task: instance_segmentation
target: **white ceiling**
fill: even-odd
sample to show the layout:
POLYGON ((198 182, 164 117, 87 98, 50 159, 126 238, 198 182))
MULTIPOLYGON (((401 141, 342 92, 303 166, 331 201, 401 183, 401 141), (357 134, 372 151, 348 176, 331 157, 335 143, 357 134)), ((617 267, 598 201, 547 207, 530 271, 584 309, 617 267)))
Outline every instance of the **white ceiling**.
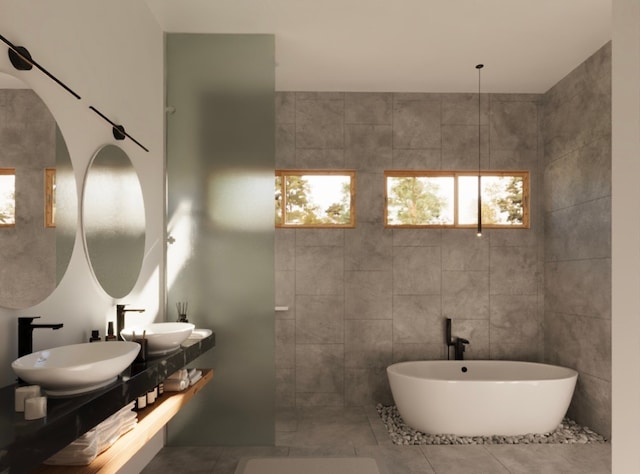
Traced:
POLYGON ((295 91, 354 91, 455 92, 478 91, 476 64, 483 63, 482 92, 544 92, 608 41, 611 37, 611 0, 145 0, 161 26, 166 32, 209 33, 267 33, 275 35, 276 53, 276 89, 295 91))

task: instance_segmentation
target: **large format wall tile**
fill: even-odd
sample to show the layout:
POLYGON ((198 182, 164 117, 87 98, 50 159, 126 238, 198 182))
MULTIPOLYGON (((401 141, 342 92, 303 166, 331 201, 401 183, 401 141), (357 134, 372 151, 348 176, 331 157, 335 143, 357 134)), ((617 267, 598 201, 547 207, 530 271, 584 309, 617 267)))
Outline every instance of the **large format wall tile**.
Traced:
POLYGON ((549 311, 588 316, 607 319, 611 318, 611 262, 611 258, 594 258, 596 259, 570 260, 548 262, 545 266, 545 304, 549 311))
POLYGON ((392 319, 392 273, 389 271, 347 271, 345 274, 345 319, 392 319))
POLYGON ((460 229, 443 230, 444 237, 442 240, 442 271, 448 271, 452 270, 461 271, 483 271, 488 272, 489 268, 489 239, 478 238, 475 229, 464 230, 460 229))
POLYGON ((389 93, 347 93, 345 96, 345 123, 352 124, 392 124, 392 118, 393 96, 389 93))
POLYGON ((489 319, 489 276, 487 271, 444 271, 442 274, 442 315, 450 318, 473 319, 489 319))
POLYGON ((490 253, 490 295, 536 295, 538 288, 538 279, 537 268, 538 262, 536 249, 531 247, 492 247, 490 253))
MULTIPOLYGON (((456 125, 442 125, 442 163, 446 163, 448 169, 455 170, 478 170, 478 129, 477 125, 456 125)), ((485 162, 487 154, 485 149, 486 143, 481 148, 485 162)), ((482 137, 486 136, 486 129, 482 132, 482 137)))
POLYGON ((386 366, 397 361, 447 358, 443 320, 452 316, 456 335, 471 340, 465 355, 469 359, 502 358, 541 360, 542 350, 542 222, 539 210, 542 197, 539 158, 539 94, 482 94, 479 114, 477 94, 345 93, 285 92, 276 94, 277 124, 276 168, 347 168, 356 169, 356 227, 352 229, 278 229, 276 243, 277 301, 290 307, 288 312, 277 313, 278 406, 362 406, 378 402, 392 403, 385 371, 386 366), (533 221, 530 230, 486 230, 480 239, 473 229, 393 229, 384 227, 384 169, 435 170, 476 169, 478 162, 478 121, 480 117, 482 169, 530 170, 533 221))
POLYGON ((331 96, 327 98, 305 98, 298 96, 296 102, 296 147, 301 148, 326 148, 333 149, 342 148, 344 144, 344 102, 342 98, 336 99, 331 96))
POLYGON ((380 171, 391 168, 392 162, 392 125, 350 124, 345 126, 345 168, 352 169, 369 171, 380 171))
POLYGON ((589 201, 570 207, 546 213, 545 226, 545 258, 547 262, 559 260, 595 258, 609 258, 611 254, 611 197, 607 197, 589 201))
POLYGON ((442 169, 441 151, 439 148, 425 149, 401 149, 393 148, 393 169, 397 169, 438 170, 442 169))
POLYGON ((410 295, 439 294, 441 290, 441 252, 439 247, 423 247, 415 248, 397 247, 394 249, 393 264, 393 292, 397 295, 410 295))
POLYGON ((478 94, 473 94, 457 93, 455 94, 442 94, 442 116, 441 120, 443 125, 475 125, 477 129, 479 114, 478 108, 480 107, 480 123, 485 126, 488 122, 489 94, 481 94, 481 101, 479 106, 478 101, 478 94))
POLYGON ((611 382, 586 374, 579 374, 572 402, 567 414, 571 419, 578 420, 582 424, 609 438, 611 437, 611 382))
POLYGON ((604 380, 611 381, 611 352, 610 347, 611 327, 610 320, 560 313, 545 312, 545 351, 548 360, 561 365, 573 368, 581 373, 588 374, 604 380))
POLYGON ((297 304, 295 333, 296 343, 301 344, 342 343, 344 340, 344 305, 342 295, 329 295, 311 296, 299 294, 296 299, 297 304))
POLYGON ((341 344, 298 344, 296 348, 296 388, 297 392, 315 392, 341 394, 344 388, 344 346, 341 344))
POLYGON ((441 299, 439 295, 431 296, 415 296, 394 296, 393 305, 393 342, 406 343, 435 343, 444 340, 443 331, 444 326, 441 308, 441 299))
POLYGON ((385 367, 391 364, 392 358, 392 320, 347 320, 345 323, 345 367, 352 368, 366 368, 385 367))
POLYGON ((528 345, 531 341, 536 339, 541 332, 541 322, 537 317, 537 295, 496 295, 491 298, 491 307, 490 322, 492 338, 498 341, 504 341, 510 344, 528 345))
POLYGON ((611 377, 611 90, 611 45, 607 44, 545 94, 543 126, 545 157, 545 196, 544 200, 545 230, 544 343, 545 361, 575 368, 580 374, 569 416, 607 436, 611 429, 610 381, 611 377))
MULTIPOLYGON (((377 171, 359 171, 356 176, 356 215, 357 227, 363 224, 374 224, 382 230, 384 202, 383 173, 381 169, 377 171)), ((355 230, 349 230, 350 233, 355 230)))
POLYGON ((585 146, 570 152, 558 159, 553 161, 546 167, 544 179, 545 187, 545 209, 551 211, 574 206, 581 203, 611 195, 611 141, 609 137, 600 137, 585 146))
POLYGON ((441 144, 440 103, 439 99, 430 98, 430 100, 406 100, 402 98, 396 98, 394 102, 393 115, 393 144, 394 148, 407 148, 411 149, 430 148, 440 148, 441 144))
POLYGON ((388 271, 391 269, 393 256, 393 237, 392 230, 383 228, 380 224, 376 223, 371 224, 366 223, 359 223, 357 227, 346 232, 345 237, 344 249, 345 253, 345 271, 355 270, 364 271, 388 271))
POLYGON ((530 101, 505 101, 491 100, 491 107, 490 134, 491 147, 497 149, 505 149, 516 150, 523 149, 528 150, 537 148, 538 135, 537 104, 530 101))
POLYGON ((343 248, 337 247, 296 247, 296 295, 339 295, 343 294, 344 281, 344 265, 343 248))

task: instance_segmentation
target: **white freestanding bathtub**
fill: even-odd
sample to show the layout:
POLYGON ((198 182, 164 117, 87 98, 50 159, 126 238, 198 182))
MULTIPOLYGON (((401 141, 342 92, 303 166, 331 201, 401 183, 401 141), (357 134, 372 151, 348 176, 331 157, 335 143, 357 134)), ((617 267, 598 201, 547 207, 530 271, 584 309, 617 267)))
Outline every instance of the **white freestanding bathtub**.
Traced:
POLYGON ((419 431, 430 434, 452 434, 462 436, 520 435, 532 433, 537 434, 549 433, 557 428, 567 411, 573 394, 578 373, 572 369, 544 364, 527 362, 470 360, 466 361, 417 361, 397 363, 386 368, 393 396, 399 412, 406 424, 419 431))

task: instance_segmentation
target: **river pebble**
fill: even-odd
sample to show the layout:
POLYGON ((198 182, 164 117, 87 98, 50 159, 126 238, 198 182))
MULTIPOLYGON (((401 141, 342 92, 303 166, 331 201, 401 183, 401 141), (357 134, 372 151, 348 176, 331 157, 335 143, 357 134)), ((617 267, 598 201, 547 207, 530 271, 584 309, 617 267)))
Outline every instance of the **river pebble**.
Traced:
POLYGON ((394 405, 389 406, 378 404, 376 408, 389 433, 392 442, 397 445, 431 445, 474 444, 574 444, 603 443, 607 442, 606 438, 590 429, 579 425, 569 418, 564 418, 562 422, 557 429, 550 433, 544 434, 526 434, 515 436, 457 436, 449 434, 438 434, 432 435, 423 433, 412 428, 405 424, 397 409, 394 405))

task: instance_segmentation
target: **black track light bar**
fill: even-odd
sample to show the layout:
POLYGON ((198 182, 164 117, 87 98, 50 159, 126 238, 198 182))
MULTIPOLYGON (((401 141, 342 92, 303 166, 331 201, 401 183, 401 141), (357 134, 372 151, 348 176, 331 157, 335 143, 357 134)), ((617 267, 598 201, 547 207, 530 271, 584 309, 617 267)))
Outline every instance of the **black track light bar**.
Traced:
POLYGON ((81 97, 75 92, 46 69, 36 62, 25 47, 14 45, 2 35, 0 35, 0 40, 6 44, 9 48, 9 57, 14 67, 19 70, 29 70, 34 66, 62 87, 77 99, 81 99, 81 97))
POLYGON ((134 138, 126 132, 124 126, 117 124, 112 121, 97 109, 92 106, 88 107, 93 111, 112 126, 113 135, 116 140, 122 140, 126 137, 130 139, 146 152, 149 152, 149 150, 134 138))

